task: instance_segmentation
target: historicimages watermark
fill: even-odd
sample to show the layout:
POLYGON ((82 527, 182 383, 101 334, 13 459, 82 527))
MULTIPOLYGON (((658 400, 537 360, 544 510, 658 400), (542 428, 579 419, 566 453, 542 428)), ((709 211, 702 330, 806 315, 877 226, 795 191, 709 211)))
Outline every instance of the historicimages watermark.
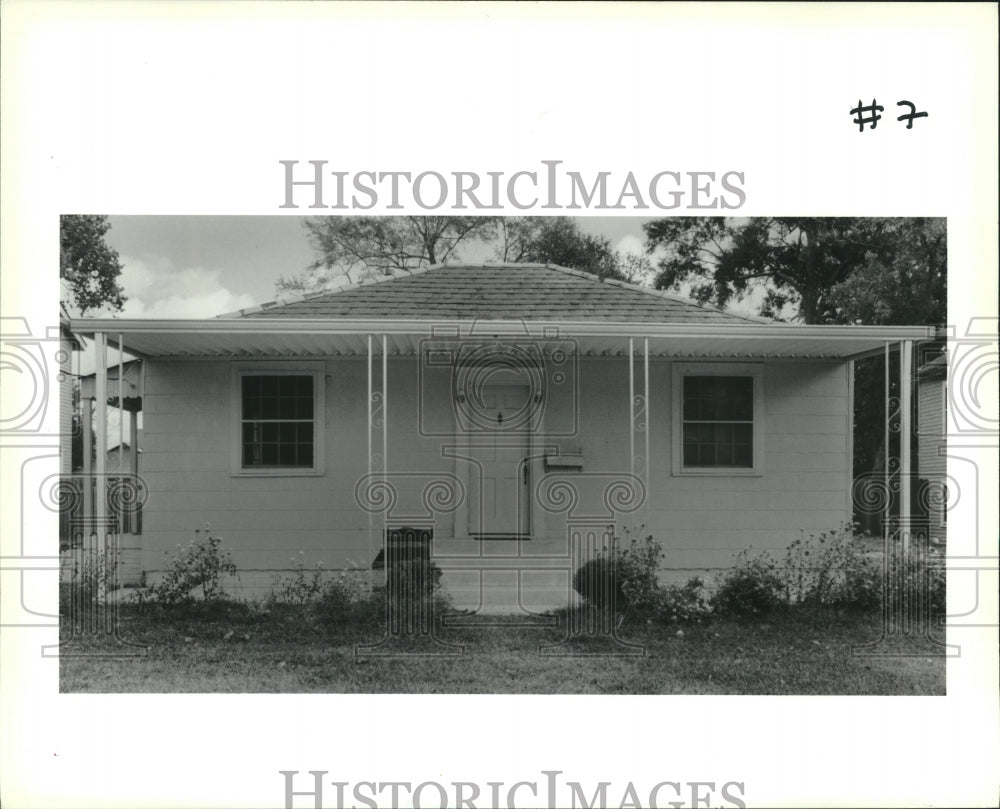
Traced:
POLYGON ((314 809, 379 809, 383 807, 412 807, 422 809, 492 809, 523 807, 545 807, 549 809, 604 809, 611 807, 634 809, 684 809, 698 807, 733 807, 745 809, 745 782, 734 780, 724 782, 667 780, 651 783, 592 781, 586 783, 559 778, 564 774, 562 770, 542 770, 533 780, 476 782, 468 781, 336 781, 327 770, 279 770, 283 779, 284 805, 287 809, 310 807, 314 809))

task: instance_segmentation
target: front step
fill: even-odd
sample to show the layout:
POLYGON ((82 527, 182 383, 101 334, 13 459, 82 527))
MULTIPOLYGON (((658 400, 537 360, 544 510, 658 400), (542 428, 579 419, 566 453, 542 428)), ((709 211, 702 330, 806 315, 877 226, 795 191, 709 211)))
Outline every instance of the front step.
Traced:
POLYGON ((538 614, 567 607, 578 602, 578 597, 572 588, 568 572, 564 569, 543 569, 523 570, 486 568, 445 570, 442 579, 442 585, 451 598, 453 607, 458 610, 472 611, 481 614, 538 614))

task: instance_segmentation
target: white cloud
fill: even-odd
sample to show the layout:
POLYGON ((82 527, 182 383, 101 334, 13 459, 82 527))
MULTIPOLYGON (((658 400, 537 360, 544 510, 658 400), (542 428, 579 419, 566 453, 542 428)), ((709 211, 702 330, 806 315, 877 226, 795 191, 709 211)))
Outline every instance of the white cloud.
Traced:
POLYGON ((636 235, 630 234, 621 238, 616 244, 615 249, 622 253, 640 256, 644 255, 645 253, 643 240, 636 235))
POLYGON ((122 255, 120 259, 123 266, 121 282, 128 300, 119 316, 138 318, 192 318, 211 317, 258 304, 249 294, 232 292, 221 283, 221 270, 198 267, 177 268, 171 259, 155 255, 144 255, 137 257, 122 255))

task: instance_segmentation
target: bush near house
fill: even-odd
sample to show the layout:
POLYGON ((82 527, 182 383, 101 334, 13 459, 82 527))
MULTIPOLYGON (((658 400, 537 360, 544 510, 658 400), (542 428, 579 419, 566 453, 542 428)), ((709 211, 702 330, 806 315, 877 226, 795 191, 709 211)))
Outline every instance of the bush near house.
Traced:
POLYGON ((943 565, 932 564, 931 554, 918 545, 911 549, 906 559, 894 552, 887 561, 871 551, 872 537, 856 534, 852 526, 842 524, 838 529, 805 536, 793 542, 779 561, 765 551, 754 553, 747 549, 736 556, 736 564, 722 575, 711 608, 720 615, 752 617, 790 608, 818 607, 865 611, 877 610, 884 601, 923 599, 930 615, 942 615, 945 610, 945 571, 943 565))
POLYGON ((869 552, 865 537, 857 537, 852 526, 842 524, 838 529, 805 536, 793 542, 787 549, 781 570, 781 576, 784 581, 786 602, 794 604, 860 609, 874 608, 880 603, 881 567, 869 552))
POLYGON ((223 539, 212 531, 210 525, 206 523, 204 530, 196 528, 194 539, 185 546, 178 544, 176 553, 169 556, 167 571, 162 580, 153 585, 145 586, 134 595, 135 601, 141 605, 166 605, 189 604, 195 601, 214 602, 227 600, 224 577, 238 577, 238 570, 229 552, 222 547, 223 539))
POLYGON ((119 585, 117 573, 121 555, 120 550, 111 552, 77 549, 72 556, 71 565, 63 569, 59 586, 60 614, 77 620, 93 612, 94 608, 104 601, 107 594, 113 592, 119 585))
POLYGON ((660 583, 657 572, 664 555, 661 543, 651 536, 622 543, 618 538, 575 572, 573 586, 590 607, 615 610, 622 620, 634 618, 663 623, 699 621, 713 614, 746 620, 794 608, 833 608, 843 610, 873 611, 883 604, 883 590, 887 599, 924 599, 931 615, 943 614, 945 607, 945 579, 943 566, 928 564, 928 556, 918 549, 906 560, 894 555, 885 568, 880 554, 872 552, 873 538, 855 533, 854 526, 842 525, 837 529, 803 536, 790 544, 782 557, 776 557, 766 551, 743 550, 736 557, 734 566, 720 575, 714 595, 708 599, 703 580, 695 577, 682 586, 660 583))
POLYGON ((704 582, 699 578, 693 578, 683 585, 666 585, 660 582, 658 571, 664 555, 661 542, 650 534, 641 539, 632 537, 625 547, 618 538, 613 538, 610 548, 604 548, 598 556, 586 562, 576 571, 573 581, 575 589, 588 604, 599 609, 614 609, 623 619, 631 618, 664 623, 698 621, 707 616, 709 609, 704 593, 704 582))
POLYGON ((300 616, 305 620, 336 625, 349 623, 367 627, 386 619, 388 609, 407 616, 439 613, 449 605, 441 590, 442 570, 427 558, 394 558, 387 568, 385 585, 373 586, 366 569, 361 567, 330 573, 324 570, 321 561, 311 568, 305 566, 304 553, 300 551, 298 559, 292 558, 294 572, 289 576, 276 577, 267 605, 269 610, 300 616))
POLYGON ((746 618, 771 614, 787 606, 785 582, 777 562, 766 551, 753 556, 748 548, 737 555, 735 565, 723 574, 718 587, 711 601, 712 610, 719 615, 746 618))

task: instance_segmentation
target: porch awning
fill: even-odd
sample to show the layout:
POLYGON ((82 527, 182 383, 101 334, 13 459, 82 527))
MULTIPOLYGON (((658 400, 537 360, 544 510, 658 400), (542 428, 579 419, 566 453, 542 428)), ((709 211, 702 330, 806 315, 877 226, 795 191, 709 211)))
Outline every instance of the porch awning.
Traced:
POLYGON ((883 349, 886 343, 935 338, 934 326, 836 326, 746 323, 697 323, 667 324, 596 321, 433 320, 421 319, 308 319, 304 318, 163 320, 145 319, 84 318, 71 320, 72 331, 83 336, 105 333, 110 344, 117 345, 121 334, 121 347, 138 356, 148 358, 228 358, 306 356, 310 357, 366 355, 368 351, 367 335, 386 335, 389 355, 417 355, 424 340, 437 339, 575 341, 581 356, 625 356, 629 338, 640 338, 635 351, 642 351, 642 338, 649 338, 649 357, 752 358, 814 358, 847 359, 883 349))

